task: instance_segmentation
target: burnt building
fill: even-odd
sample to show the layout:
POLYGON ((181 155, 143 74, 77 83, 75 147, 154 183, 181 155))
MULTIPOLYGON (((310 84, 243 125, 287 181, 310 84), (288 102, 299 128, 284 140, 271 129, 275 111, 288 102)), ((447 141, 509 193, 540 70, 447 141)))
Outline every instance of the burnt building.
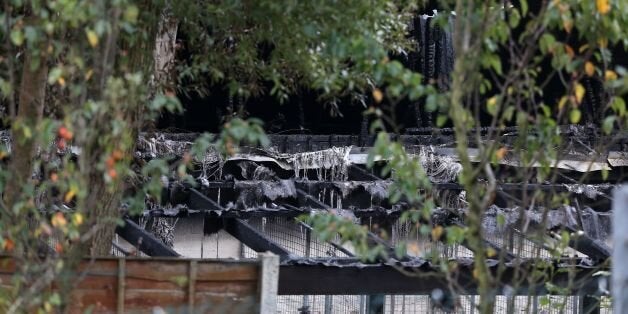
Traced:
MULTIPOLYGON (((473 313, 478 300, 476 284, 470 275, 473 255, 465 241, 456 244, 422 233, 401 217, 411 206, 403 200, 392 202, 389 198, 390 177, 381 175, 380 169, 388 160, 380 160, 373 169, 366 167, 368 148, 373 145, 374 136, 368 133, 368 120, 361 114, 365 107, 349 101, 340 105, 342 116, 330 117, 327 108, 316 101, 316 91, 304 91, 282 106, 269 96, 245 100, 229 96, 218 88, 210 97, 184 99, 184 115, 163 117, 157 132, 143 134, 139 140, 137 156, 147 160, 159 157, 181 158, 201 131, 218 132, 223 115, 237 111, 264 120, 271 144, 268 148, 243 147, 237 155, 226 158, 211 150, 195 163, 196 186, 168 179, 162 203, 149 206, 141 217, 129 217, 127 226, 119 229, 114 251, 118 254, 131 254, 140 239, 139 250, 145 255, 243 259, 256 257, 259 252, 271 251, 281 257, 278 313, 473 313), (356 249, 336 235, 320 240, 310 224, 296 218, 323 212, 340 216, 366 228, 370 244, 381 247, 389 258, 368 262, 358 259, 356 249), (460 288, 453 296, 447 280, 429 278, 440 267, 434 258, 454 261, 458 265, 451 280, 460 288), (401 275, 400 269, 415 274, 417 278, 401 275)), ((589 270, 603 268, 610 254, 610 191, 622 180, 626 165, 627 138, 614 136, 613 144, 600 154, 591 154, 591 149, 608 140, 596 126, 597 121, 591 120, 578 125, 566 125, 558 129, 564 140, 560 149, 566 152, 552 165, 560 175, 554 182, 514 182, 508 177, 525 163, 514 156, 501 159, 497 167, 497 194, 483 217, 484 243, 495 253, 486 260, 496 272, 501 261, 505 272, 496 295, 496 312, 534 313, 546 310, 572 313, 588 313, 609 307, 602 287, 607 277, 590 277, 589 270), (544 280, 531 278, 516 289, 509 283, 521 271, 531 271, 536 260, 565 262, 553 264, 553 271, 569 273, 579 280, 562 297, 554 296, 544 280), (533 191, 567 195, 575 202, 547 209, 550 203, 523 204, 520 196, 533 191), (561 257, 553 256, 553 248, 561 241, 559 236, 550 237, 550 242, 539 241, 535 233, 554 235, 565 230, 575 235, 561 257), (590 173, 583 182, 583 173, 590 173)), ((416 102, 405 101, 397 107, 401 133, 393 135, 421 164, 433 187, 430 192, 436 206, 431 213, 431 224, 443 226, 465 226, 466 193, 458 180, 462 168, 454 148, 455 140, 452 128, 435 128, 434 113, 426 111, 420 100, 416 102)), ((402 60, 443 91, 447 90, 454 61, 451 32, 429 23, 432 16, 424 15, 416 18, 410 33, 416 39, 417 49, 402 60)), ((481 124, 480 135, 497 132, 505 146, 512 145, 520 135, 516 127, 493 129, 481 124)), ((584 107, 593 112, 600 101, 598 82, 590 81, 584 107)), ((570 276, 559 274, 549 281, 556 286, 566 286, 570 276)), ((476 163, 477 147, 467 150, 471 160, 476 163)))

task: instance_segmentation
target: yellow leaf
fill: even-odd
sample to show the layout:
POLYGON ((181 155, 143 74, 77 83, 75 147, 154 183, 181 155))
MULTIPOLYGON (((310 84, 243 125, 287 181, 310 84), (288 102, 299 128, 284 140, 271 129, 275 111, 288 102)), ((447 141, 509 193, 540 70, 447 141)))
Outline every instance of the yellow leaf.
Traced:
POLYGON ((610 12, 611 7, 610 5, 610 1, 608 0, 596 0, 596 4, 597 10, 600 14, 604 15, 610 12))
POLYGON ((372 93, 374 99, 376 103, 381 103, 383 99, 383 94, 381 90, 377 88, 375 88, 372 93))
POLYGON ((573 27, 573 20, 569 19, 563 19, 563 26, 566 32, 569 33, 570 33, 573 27))
POLYGON ((438 225, 433 228, 431 232, 432 240, 436 241, 440 239, 442 235, 444 230, 442 226, 438 225))
POLYGON ((588 61, 585 64, 585 72, 587 75, 588 76, 593 76, 595 73, 595 67, 592 62, 588 61))
POLYGON ((478 279, 479 277, 479 269, 476 267, 475 266, 472 272, 472 275, 474 279, 478 279))
POLYGON ((494 248, 490 247, 488 247, 486 253, 487 257, 491 258, 496 256, 497 255, 497 251, 494 248))
POLYGON ((579 83, 577 83, 575 87, 575 91, 576 103, 579 104, 580 104, 584 96, 586 91, 583 85, 579 83))
POLYGON ((84 219, 83 215, 80 213, 74 213, 72 217, 72 222, 77 226, 81 225, 83 223, 84 219))
POLYGON ((96 47, 98 44, 99 40, 98 36, 94 31, 90 30, 89 30, 87 31, 86 32, 87 38, 89 43, 92 47, 96 47))
POLYGON ((582 45, 578 50, 580 54, 581 53, 582 53, 586 51, 589 47, 589 45, 587 44, 582 45))
POLYGON ((495 116, 497 114, 499 107, 498 109, 497 102, 497 96, 493 96, 487 100, 487 111, 493 116, 495 116))
POLYGON ((71 201, 75 196, 77 191, 75 189, 71 189, 65 194, 64 199, 64 201, 67 203, 71 201))
POLYGON ((58 212, 51 218, 51 222, 52 226, 57 227, 64 227, 67 223, 67 221, 64 216, 63 214, 64 213, 58 212))
POLYGON ((610 70, 606 70, 605 73, 605 80, 608 81, 612 81, 617 79, 618 77, 616 73, 614 71, 610 70))
POLYGON ((421 252, 421 250, 418 244, 419 243, 413 242, 409 243, 408 243, 407 247, 409 252, 410 253, 415 256, 418 256, 421 252))
POLYGON ((563 96, 559 101, 558 106, 559 110, 562 110, 564 107, 567 101, 568 100, 566 96, 563 96))
POLYGON ((62 87, 64 87, 66 84, 65 79, 63 77, 59 77, 57 80, 57 83, 62 87))
POLYGON ((495 151, 495 156, 498 160, 502 160, 505 156, 507 152, 507 149, 504 147, 502 147, 495 151))
POLYGON ((90 80, 93 74, 93 70, 91 69, 89 69, 85 74, 85 80, 88 81, 90 80))
POLYGON ((608 39, 603 37, 598 39, 598 45, 602 48, 606 48, 608 45, 608 39))
POLYGON ((573 49, 570 45, 565 45, 564 47, 565 51, 570 58, 571 60, 575 55, 575 53, 573 49))

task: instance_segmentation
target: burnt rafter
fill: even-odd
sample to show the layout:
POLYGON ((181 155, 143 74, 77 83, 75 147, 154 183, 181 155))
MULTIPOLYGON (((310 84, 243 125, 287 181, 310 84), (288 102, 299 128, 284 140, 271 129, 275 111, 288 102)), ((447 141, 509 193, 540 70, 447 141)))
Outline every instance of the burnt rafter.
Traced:
MULTIPOLYGON (((334 241, 327 241, 327 243, 328 243, 336 249, 340 251, 346 255, 352 257, 354 256, 354 254, 341 245, 337 243, 334 241)), ((308 224, 302 221, 297 221, 299 222, 297 223, 309 231, 307 232, 313 232, 313 228, 308 224)), ((284 206, 288 208, 292 208, 296 211, 300 210, 299 209, 291 205, 287 204, 282 204, 282 206, 284 206)))
MULTIPOLYGON (((222 219, 221 226, 233 236, 252 249, 257 252, 264 252, 269 251, 279 255, 281 259, 293 258, 291 253, 273 240, 268 238, 265 234, 249 224, 243 219, 232 217, 226 217, 222 219)), ((221 206, 206 196, 201 191, 191 188, 188 203, 192 207, 201 209, 201 213, 208 211, 215 211, 226 212, 221 206)), ((328 241, 328 243, 348 256, 353 256, 353 254, 340 245, 332 241, 328 241)), ((290 207, 283 209, 299 214, 300 210, 289 205, 284 205, 290 207)), ((302 222, 297 222, 305 228, 311 231, 312 227, 302 222)))
MULTIPOLYGON (((222 225, 227 232, 252 249, 257 252, 265 252, 269 251, 280 256, 281 259, 285 259, 291 256, 290 252, 278 244, 261 232, 240 218, 223 218, 222 225)), ((195 208, 199 208, 201 212, 208 211, 217 211, 221 212, 225 210, 217 203, 199 191, 191 187, 188 202, 189 205, 195 208)))
MULTIPOLYGON (((297 189, 297 195, 299 202, 301 206, 311 206, 311 207, 324 210, 328 212, 343 215, 347 215, 346 212, 342 212, 337 209, 332 208, 326 204, 320 201, 303 190, 297 189)), ((375 244, 384 247, 387 252, 388 256, 396 256, 397 254, 395 248, 390 245, 387 241, 381 238, 369 230, 368 235, 369 240, 375 244)), ((349 216, 355 216, 349 212, 349 216)), ((406 255, 402 258, 408 258, 406 255)))
POLYGON ((284 260, 289 258, 293 255, 289 251, 268 237, 262 232, 250 225, 244 220, 236 218, 225 218, 223 222, 226 231, 256 252, 265 252, 269 251, 280 256, 280 260, 284 260))
MULTIPOLYGON (((278 199, 295 199, 291 186, 307 192, 311 195, 331 197, 331 192, 342 200, 342 205, 346 208, 352 208, 357 211, 356 215, 373 215, 379 213, 378 209, 385 209, 384 214, 394 214, 403 202, 391 205, 388 201, 388 188, 392 181, 388 180, 359 180, 333 181, 288 179, 277 181, 249 180, 236 181, 226 180, 205 181, 202 188, 209 193, 216 193, 221 190, 221 204, 233 203, 237 205, 246 205, 246 208, 235 206, 240 210, 245 209, 254 211, 255 207, 266 207, 282 215, 283 208, 270 206, 278 199), (265 202, 269 205, 265 206, 261 202, 265 202)), ((539 191, 546 193, 565 193, 578 200, 579 204, 590 207, 598 212, 607 212, 611 204, 609 195, 614 186, 610 184, 560 184, 538 183, 521 184, 517 183, 498 183, 496 189, 497 193, 494 203, 501 207, 526 206, 520 197, 525 193, 539 191)), ((438 207, 457 209, 463 205, 452 197, 464 190, 460 184, 453 182, 432 183, 432 191, 438 195, 435 200, 438 207)), ((190 209, 198 208, 188 201, 189 188, 183 188, 179 185, 174 185, 163 194, 169 196, 168 200, 173 205, 187 201, 190 209)), ((369 173, 362 169, 365 175, 369 173)), ((206 209, 215 210, 215 207, 206 209)), ((191 202, 195 199, 193 195, 191 202)))
MULTIPOLYGON (((185 203, 187 207, 182 210, 157 211, 158 215, 185 217, 200 215, 204 217, 221 217, 217 219, 210 219, 208 223, 218 223, 215 229, 219 229, 223 227, 221 223, 225 219, 244 219, 252 217, 273 216, 296 217, 300 215, 309 213, 314 209, 321 209, 352 218, 376 217, 390 219, 397 219, 406 208, 402 206, 396 206, 390 209, 377 206, 372 206, 366 209, 360 209, 353 207, 346 209, 333 208, 306 191, 305 189, 312 191, 337 188, 339 184, 347 184, 347 182, 305 181, 295 181, 296 191, 293 197, 297 204, 284 200, 277 200, 272 207, 256 207, 241 209, 232 208, 226 209, 203 193, 195 189, 187 189, 189 194, 185 203)), ((608 257, 610 251, 602 241, 605 237, 595 233, 593 237, 586 233, 589 229, 566 222, 560 222, 561 216, 561 210, 553 210, 550 216, 556 216, 556 221, 549 224, 545 227, 538 225, 540 222, 533 219, 537 214, 526 212, 529 228, 548 231, 565 229, 574 234, 569 244, 574 249, 588 256, 596 262, 604 262, 608 257)), ((440 224, 446 225, 457 224, 462 226, 464 215, 458 211, 447 210, 448 214, 440 218, 436 217, 440 224)), ((512 261, 515 257, 513 253, 492 242, 487 238, 484 243, 500 257, 507 261, 512 261)), ((233 188, 236 183, 224 181, 215 181, 206 183, 205 189, 209 192, 213 188, 233 188)), ((525 189, 543 187, 553 190, 571 192, 573 188, 563 185, 537 185, 532 187, 528 185, 525 189)), ((501 192, 510 189, 522 188, 521 185, 506 184, 501 187, 501 192)), ((606 219, 607 213, 597 213, 589 209, 589 215, 596 215, 598 219, 606 219)), ((392 250, 386 242, 373 234, 371 237, 375 243, 384 244, 392 250)), ((436 184, 449 188, 456 188, 458 184, 452 183, 436 184)), ((519 216, 518 211, 509 215, 519 216)), ((253 182, 245 186, 254 186, 253 182)), ((347 203, 343 199, 343 206, 347 203)), ((509 227, 517 227, 513 225, 509 227)))
POLYGON ((175 251, 166 245, 150 233, 142 228, 130 219, 124 219, 124 225, 116 227, 116 233, 121 237, 131 244, 135 246, 142 252, 153 257, 176 257, 181 256, 175 251))
POLYGON ((571 233, 572 233, 568 245, 572 248, 588 256, 593 260, 598 263, 603 262, 607 260, 611 257, 611 249, 607 245, 602 242, 598 240, 594 239, 585 233, 568 226, 564 228, 571 233))

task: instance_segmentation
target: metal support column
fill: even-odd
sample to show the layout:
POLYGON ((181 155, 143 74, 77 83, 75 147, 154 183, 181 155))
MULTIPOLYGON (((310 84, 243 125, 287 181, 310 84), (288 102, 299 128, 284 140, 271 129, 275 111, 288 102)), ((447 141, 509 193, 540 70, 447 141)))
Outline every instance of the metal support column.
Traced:
POLYGON ((384 314, 385 295, 381 294, 376 294, 374 295, 369 295, 368 298, 368 304, 367 313, 370 314, 384 314))

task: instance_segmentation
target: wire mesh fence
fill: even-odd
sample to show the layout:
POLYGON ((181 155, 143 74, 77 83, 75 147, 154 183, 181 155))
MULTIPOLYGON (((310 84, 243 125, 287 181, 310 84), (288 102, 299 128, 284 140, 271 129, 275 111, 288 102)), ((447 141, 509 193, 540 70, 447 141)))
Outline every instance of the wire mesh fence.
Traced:
MULTIPOLYGON (((347 257, 349 256, 332 244, 322 241, 306 226, 297 222, 294 218, 278 217, 261 217, 259 218, 252 218, 247 221, 250 225, 262 232, 269 238, 290 252, 298 256, 307 257, 347 257)), ((244 245, 243 247, 242 258, 253 258, 257 257, 257 253, 244 245)))

